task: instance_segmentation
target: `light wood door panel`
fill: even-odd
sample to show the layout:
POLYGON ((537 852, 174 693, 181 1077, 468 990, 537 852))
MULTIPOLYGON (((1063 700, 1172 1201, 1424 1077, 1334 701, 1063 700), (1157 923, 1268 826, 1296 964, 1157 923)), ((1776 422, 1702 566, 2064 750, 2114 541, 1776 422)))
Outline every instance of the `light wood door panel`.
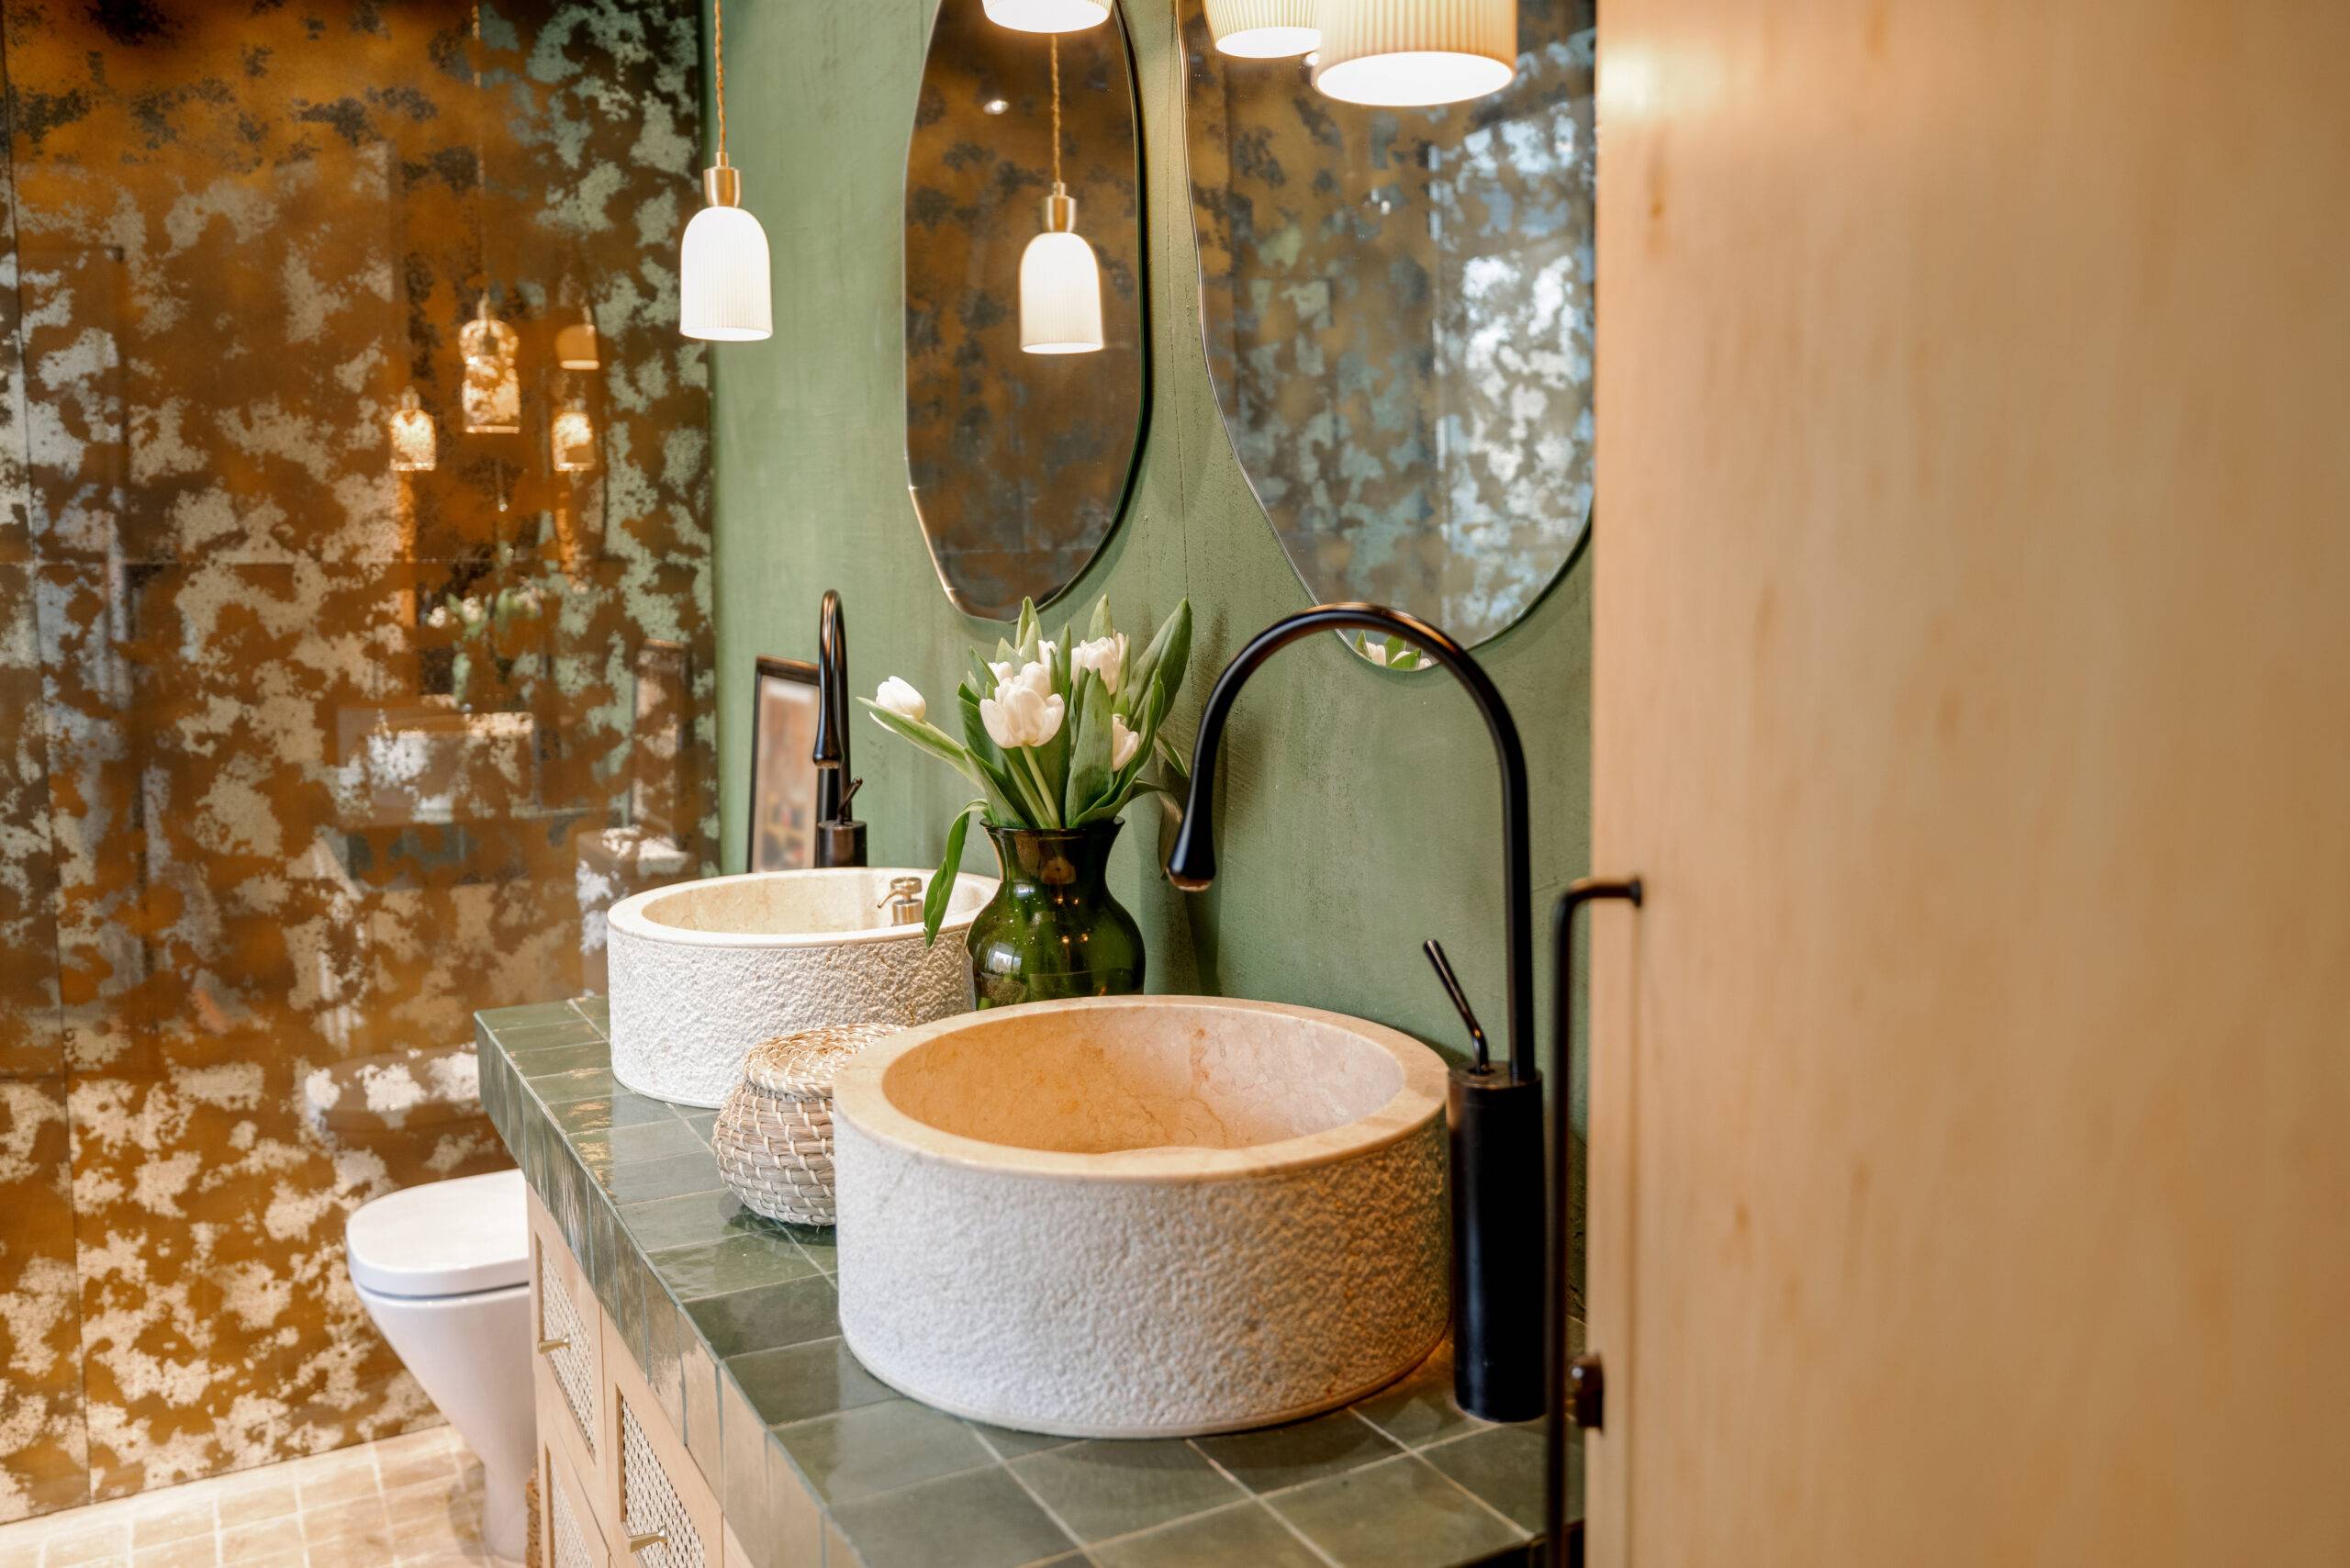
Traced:
POLYGON ((1593 910, 1590 1339, 1609 1371, 1608 1430, 1587 1448, 1593 1560, 1667 1568, 1718 1564, 2342 1564, 2350 1557, 2350 7, 2333 0, 1986 0, 1937 6, 1828 0, 1608 0, 1602 49, 1598 486, 1606 499, 1595 583, 1594 868, 1646 876, 1645 910, 1593 910))

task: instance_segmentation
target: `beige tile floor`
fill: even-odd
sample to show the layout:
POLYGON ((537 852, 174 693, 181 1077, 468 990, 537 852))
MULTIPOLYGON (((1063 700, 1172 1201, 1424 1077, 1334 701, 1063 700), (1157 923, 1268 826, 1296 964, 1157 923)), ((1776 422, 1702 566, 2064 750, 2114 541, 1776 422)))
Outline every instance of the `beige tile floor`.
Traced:
POLYGON ((503 1563, 479 1543, 482 1468, 453 1429, 444 1426, 329 1453, 174 1486, 0 1527, 0 1568, 478 1568, 503 1563))

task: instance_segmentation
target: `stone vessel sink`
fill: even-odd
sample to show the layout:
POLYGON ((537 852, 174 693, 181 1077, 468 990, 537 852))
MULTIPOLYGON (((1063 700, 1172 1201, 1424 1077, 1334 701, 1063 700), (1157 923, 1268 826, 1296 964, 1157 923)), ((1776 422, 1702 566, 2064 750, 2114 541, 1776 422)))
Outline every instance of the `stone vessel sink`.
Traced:
POLYGON ((966 935, 975 914, 994 893, 992 878, 960 876, 935 945, 925 946, 920 924, 892 925, 886 905, 892 879, 931 875, 916 868, 880 868, 772 872, 716 878, 651 890, 612 906, 608 927, 611 1061, 615 1080, 639 1092, 680 1103, 717 1107, 735 1083, 749 1047, 778 1035, 827 1025, 866 1022, 924 1023, 972 1006, 966 935))
POLYGON ((848 1345, 868 1370, 904 1394, 957 1414, 1013 1428, 1072 1437, 1160 1437, 1220 1432, 1301 1418, 1355 1400, 1416 1365, 1448 1325, 1445 1069, 1433 1051, 1396 1031, 1332 1013, 1223 998, 1137 997, 1034 1003, 957 1017, 912 1029, 851 1060, 834 1083, 840 1318, 848 1345))

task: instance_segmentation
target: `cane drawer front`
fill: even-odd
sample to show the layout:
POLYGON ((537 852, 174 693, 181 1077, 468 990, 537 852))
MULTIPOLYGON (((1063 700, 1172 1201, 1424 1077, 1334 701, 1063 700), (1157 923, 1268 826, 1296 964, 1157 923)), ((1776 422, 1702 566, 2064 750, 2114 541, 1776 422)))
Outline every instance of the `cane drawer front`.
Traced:
POLYGON ((554 1424, 590 1487, 609 1459, 604 1455, 603 1384, 600 1311, 576 1262, 564 1244, 559 1231, 534 1199, 532 1204, 532 1274, 536 1377, 550 1385, 558 1417, 554 1424))
POLYGON ((657 1409, 623 1385, 613 1387, 620 1528, 616 1533, 629 1560, 639 1568, 722 1568, 722 1527, 717 1501, 657 1409))
MULTIPOLYGON (((611 1568, 601 1528, 592 1506, 593 1490, 580 1479, 562 1442, 542 1442, 546 1514, 543 1529, 545 1568, 611 1568)), ((543 1411, 549 1401, 541 1400, 543 1411)))

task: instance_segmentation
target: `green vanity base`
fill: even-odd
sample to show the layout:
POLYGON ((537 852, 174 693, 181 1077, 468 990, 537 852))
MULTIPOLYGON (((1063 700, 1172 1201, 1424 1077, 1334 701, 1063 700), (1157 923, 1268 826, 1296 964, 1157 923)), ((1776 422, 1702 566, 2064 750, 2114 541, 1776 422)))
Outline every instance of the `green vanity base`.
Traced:
MULTIPOLYGON (((1464 1414, 1452 1401, 1447 1348, 1402 1382, 1342 1411, 1290 1426, 1192 1440, 1079 1441, 1007 1431, 963 1420, 895 1394, 862 1370, 838 1336, 832 1232, 772 1223, 745 1210, 722 1182, 709 1143, 714 1114, 636 1096, 611 1080, 601 998, 483 1012, 476 1015, 483 1101, 493 1121, 590 1277, 602 1305, 758 1568, 1015 1568, 1027 1563, 1136 1568, 1248 1563, 1255 1568, 1449 1568, 1453 1564, 1528 1562, 1542 1511, 1540 1423, 1498 1428, 1464 1414)), ((1580 1516, 1580 1453, 1570 1470, 1580 1516)))

